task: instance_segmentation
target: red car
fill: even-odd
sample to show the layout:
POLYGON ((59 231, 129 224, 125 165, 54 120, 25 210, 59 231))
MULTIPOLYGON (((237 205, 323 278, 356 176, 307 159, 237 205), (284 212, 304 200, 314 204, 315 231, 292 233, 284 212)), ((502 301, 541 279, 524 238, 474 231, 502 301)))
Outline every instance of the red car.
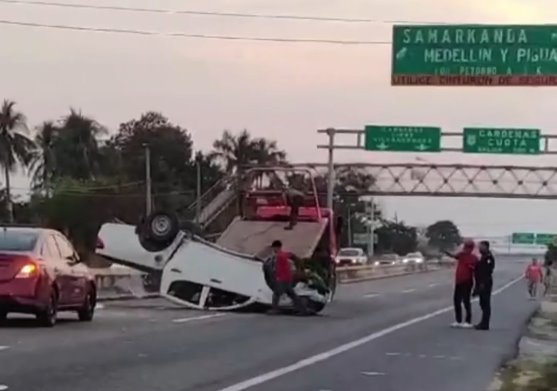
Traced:
POLYGON ((76 311, 81 321, 92 321, 96 303, 96 289, 94 277, 90 274, 87 267, 80 263, 77 253, 69 241, 58 231, 47 229, 0 226, 0 321, 5 319, 8 313, 19 313, 34 314, 42 325, 52 327, 56 322, 58 311, 76 311))

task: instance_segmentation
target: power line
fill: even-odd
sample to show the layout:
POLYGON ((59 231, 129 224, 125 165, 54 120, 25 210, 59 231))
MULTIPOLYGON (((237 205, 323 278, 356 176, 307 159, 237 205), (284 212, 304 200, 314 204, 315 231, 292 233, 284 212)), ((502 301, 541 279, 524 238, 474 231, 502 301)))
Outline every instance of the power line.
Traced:
POLYGON ((352 40, 290 38, 246 36, 218 35, 198 34, 179 32, 169 33, 143 30, 111 28, 91 27, 77 26, 62 24, 50 24, 30 22, 25 22, 13 20, 0 19, 0 25, 8 25, 24 27, 77 31, 105 33, 116 33, 147 36, 162 36, 184 38, 191 38, 217 40, 242 41, 263 42, 292 43, 326 44, 343 45, 358 45, 362 46, 371 45, 390 45, 391 41, 374 41, 352 40))
POLYGON ((412 23, 429 24, 434 22, 394 21, 383 21, 378 19, 366 18, 330 17, 310 16, 287 14, 267 14, 249 13, 191 10, 175 10, 171 9, 113 6, 105 5, 77 4, 62 2, 52 2, 36 0, 0 0, 0 3, 5 3, 25 5, 83 9, 108 10, 122 12, 151 13, 175 15, 209 16, 218 17, 250 18, 255 19, 273 19, 286 20, 309 21, 352 23, 412 23))

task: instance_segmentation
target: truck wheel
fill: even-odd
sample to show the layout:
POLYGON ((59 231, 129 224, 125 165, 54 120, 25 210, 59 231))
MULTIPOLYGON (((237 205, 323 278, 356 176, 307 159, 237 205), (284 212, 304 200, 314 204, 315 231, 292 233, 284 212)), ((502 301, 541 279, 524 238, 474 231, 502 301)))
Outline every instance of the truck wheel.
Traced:
POLYGON ((169 243, 175 238, 179 231, 179 224, 178 219, 175 214, 166 212, 154 212, 146 218, 144 227, 147 238, 155 242, 162 243, 169 243))

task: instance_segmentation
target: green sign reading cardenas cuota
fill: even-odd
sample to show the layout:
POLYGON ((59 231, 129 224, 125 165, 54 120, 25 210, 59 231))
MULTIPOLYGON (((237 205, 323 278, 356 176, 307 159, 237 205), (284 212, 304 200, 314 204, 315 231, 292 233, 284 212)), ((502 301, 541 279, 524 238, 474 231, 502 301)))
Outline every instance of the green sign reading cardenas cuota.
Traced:
POLYGON ((451 25, 425 26, 394 26, 393 35, 392 72, 393 84, 491 84, 500 85, 557 84, 557 25, 451 25))

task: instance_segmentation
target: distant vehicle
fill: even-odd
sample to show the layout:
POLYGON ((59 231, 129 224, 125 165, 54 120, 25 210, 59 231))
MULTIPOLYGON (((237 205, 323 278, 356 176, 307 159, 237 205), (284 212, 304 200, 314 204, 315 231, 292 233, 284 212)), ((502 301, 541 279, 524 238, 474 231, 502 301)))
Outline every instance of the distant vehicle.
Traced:
POLYGON ((19 313, 34 314, 42 326, 51 327, 55 325, 58 311, 76 311, 80 321, 89 321, 93 319, 96 302, 96 291, 95 280, 85 265, 81 264, 77 253, 69 241, 60 232, 49 229, 5 226, 0 228, 0 321, 4 320, 8 313, 19 313))
POLYGON ((361 265, 366 264, 368 260, 367 256, 361 248, 343 248, 339 250, 335 260, 337 265, 338 266, 361 265))
POLYGON ((374 262, 375 267, 376 266, 386 266, 400 264, 401 262, 400 258, 397 254, 393 253, 389 254, 385 254, 380 256, 379 259, 374 262))
POLYGON ((418 252, 413 252, 415 253, 410 253, 405 256, 402 261, 403 264, 420 264, 424 263, 424 258, 422 254, 418 252))

